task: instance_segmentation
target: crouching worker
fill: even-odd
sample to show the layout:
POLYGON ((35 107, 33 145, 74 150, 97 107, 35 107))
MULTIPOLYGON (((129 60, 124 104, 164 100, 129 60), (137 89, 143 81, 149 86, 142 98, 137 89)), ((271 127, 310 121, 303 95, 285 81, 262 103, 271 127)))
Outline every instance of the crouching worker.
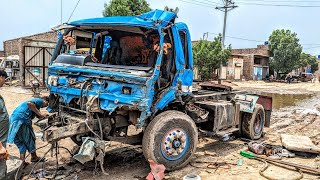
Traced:
POLYGON ((35 142, 36 138, 32 125, 32 121, 36 116, 39 118, 45 118, 49 115, 40 112, 40 108, 48 107, 47 97, 40 98, 34 98, 30 100, 24 102, 17 107, 12 114, 10 118, 10 125, 8 137, 8 144, 16 144, 20 152, 20 159, 25 162, 26 151, 28 150, 29 153, 31 153, 31 162, 36 162, 43 159, 37 156, 36 151, 36 146, 35 142))

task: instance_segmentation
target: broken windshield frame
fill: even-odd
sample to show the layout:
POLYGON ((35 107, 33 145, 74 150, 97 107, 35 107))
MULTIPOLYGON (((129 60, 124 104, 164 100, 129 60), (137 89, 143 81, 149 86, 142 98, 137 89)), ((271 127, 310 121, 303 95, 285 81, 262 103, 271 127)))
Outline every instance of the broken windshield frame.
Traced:
POLYGON ((160 37, 158 31, 154 29, 150 29, 139 27, 97 27, 94 26, 82 28, 76 27, 68 29, 65 32, 59 39, 55 52, 52 58, 52 63, 61 54, 77 55, 90 56, 92 61, 85 64, 87 66, 107 68, 132 69, 136 70, 149 71, 155 67, 156 61, 160 53, 159 42, 160 37))

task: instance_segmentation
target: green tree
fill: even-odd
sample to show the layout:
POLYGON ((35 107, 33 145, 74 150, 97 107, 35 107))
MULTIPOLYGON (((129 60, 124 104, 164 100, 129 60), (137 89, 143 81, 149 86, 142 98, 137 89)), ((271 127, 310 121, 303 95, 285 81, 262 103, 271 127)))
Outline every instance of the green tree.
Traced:
POLYGON ((311 68, 312 73, 313 73, 318 70, 318 63, 316 57, 306 53, 302 52, 300 56, 299 62, 298 63, 296 67, 297 68, 303 67, 304 69, 306 66, 310 66, 311 68))
POLYGON ((147 0, 112 0, 108 3, 105 3, 104 6, 103 16, 105 17, 110 16, 130 16, 139 15, 149 11, 151 11, 151 9, 149 5, 146 1, 147 0))
POLYGON ((312 73, 313 73, 319 70, 319 64, 316 58, 314 56, 314 58, 310 64, 312 73))
POLYGON ((213 39, 215 40, 213 41, 201 40, 194 45, 193 48, 193 53, 194 63, 198 69, 202 80, 206 80, 211 79, 213 72, 220 67, 221 64, 226 64, 230 55, 231 55, 231 48, 230 44, 229 47, 223 50, 221 42, 222 38, 221 34, 213 39))
POLYGON ((287 73, 293 70, 296 66, 299 61, 301 52, 302 52, 302 47, 299 43, 299 39, 297 38, 297 34, 288 30, 280 29, 282 30, 274 30, 270 36, 269 39, 269 46, 273 57, 270 62, 270 64, 271 68, 275 70, 278 74, 280 72, 284 73, 287 73))

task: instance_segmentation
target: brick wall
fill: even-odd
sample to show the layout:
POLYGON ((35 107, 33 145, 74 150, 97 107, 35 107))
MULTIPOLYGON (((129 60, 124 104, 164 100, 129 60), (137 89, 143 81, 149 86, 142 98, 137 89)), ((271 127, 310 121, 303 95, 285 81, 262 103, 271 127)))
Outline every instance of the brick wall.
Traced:
POLYGON ((19 39, 13 39, 15 40, 10 40, 3 42, 4 52, 5 52, 5 56, 16 55, 20 54, 19 53, 19 39))
POLYGON ((254 62, 254 55, 246 55, 248 56, 244 56, 243 63, 243 76, 245 76, 245 79, 248 80, 252 80, 253 78, 253 73, 254 69, 253 71, 254 66, 253 68, 254 62))
POLYGON ((265 56, 270 57, 270 52, 268 46, 262 45, 258 45, 257 48, 253 48, 239 49, 232 49, 232 54, 236 55, 237 54, 251 54, 265 56))
POLYGON ((4 51, 0 51, 0 57, 4 57, 5 56, 5 52, 4 51))
POLYGON ((56 33, 52 31, 48 31, 50 32, 41 33, 29 36, 22 37, 5 41, 3 43, 4 50, 5 54, 5 56, 16 55, 20 54, 19 53, 20 39, 29 39, 38 41, 42 41, 55 42, 57 41, 56 33))
POLYGON ((35 40, 42 41, 56 42, 57 40, 57 36, 55 32, 51 31, 43 33, 32 35, 24 38, 29 39, 35 40))

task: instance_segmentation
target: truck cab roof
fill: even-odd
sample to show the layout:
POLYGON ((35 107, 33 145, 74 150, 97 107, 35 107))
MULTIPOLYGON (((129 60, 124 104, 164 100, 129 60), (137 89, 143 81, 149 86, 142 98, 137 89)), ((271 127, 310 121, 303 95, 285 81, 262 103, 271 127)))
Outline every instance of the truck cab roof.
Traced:
POLYGON ((176 15, 175 13, 161 10, 156 9, 158 10, 151 11, 138 16, 117 16, 98 18, 85 19, 72 22, 67 25, 76 26, 97 26, 101 25, 106 26, 136 26, 150 28, 156 29, 159 27, 163 27, 167 26, 169 22, 173 21, 175 19, 176 15))

